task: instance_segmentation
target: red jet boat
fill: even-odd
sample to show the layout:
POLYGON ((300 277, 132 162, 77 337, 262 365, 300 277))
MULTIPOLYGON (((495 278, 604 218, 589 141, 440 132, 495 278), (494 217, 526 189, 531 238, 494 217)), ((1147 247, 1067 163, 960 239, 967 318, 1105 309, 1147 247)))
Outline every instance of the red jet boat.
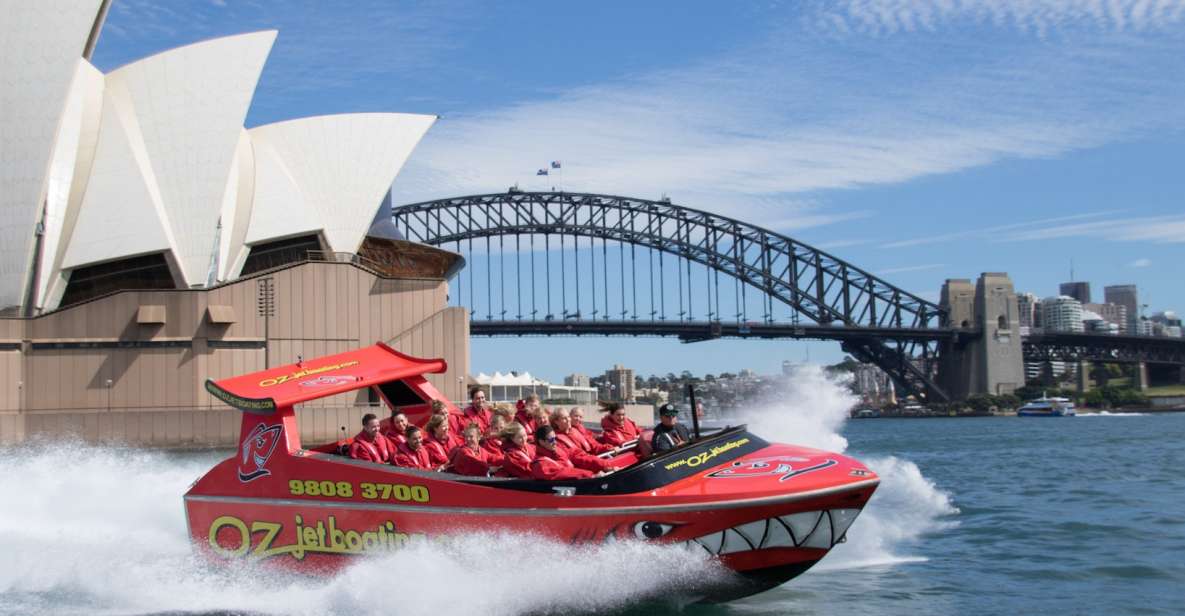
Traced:
POLYGON ((600 478, 549 481, 475 477, 408 469, 340 456, 342 441, 307 448, 302 445, 294 405, 369 387, 387 407, 405 412, 413 422, 429 413, 431 400, 441 400, 456 410, 423 375, 446 371, 445 361, 413 358, 381 344, 205 384, 209 393, 243 412, 238 451, 195 482, 184 498, 190 532, 198 550, 217 562, 257 561, 297 571, 331 573, 355 561, 352 557, 385 552, 439 535, 506 530, 537 534, 573 543, 635 540, 677 544, 715 559, 739 575, 710 596, 721 601, 766 590, 805 572, 840 541, 878 485, 879 477, 857 460, 825 451, 765 441, 742 426, 726 429, 650 458, 629 450, 615 459, 623 469, 600 478))

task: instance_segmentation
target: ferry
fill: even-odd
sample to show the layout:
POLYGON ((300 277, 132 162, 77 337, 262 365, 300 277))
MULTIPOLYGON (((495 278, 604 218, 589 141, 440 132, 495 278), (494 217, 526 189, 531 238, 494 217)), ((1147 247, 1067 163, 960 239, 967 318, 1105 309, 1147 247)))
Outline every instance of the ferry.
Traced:
MULTIPOLYGON (((613 458, 620 470, 603 477, 552 481, 468 476, 403 468, 347 458, 348 440, 311 445, 302 444, 295 407, 314 400, 369 390, 391 411, 397 409, 415 423, 429 416, 432 400, 442 400, 452 413, 458 410, 424 376, 446 371, 445 360, 414 358, 381 343, 344 353, 206 383, 208 392, 243 414, 237 451, 198 479, 183 497, 189 532, 198 553, 213 562, 233 566, 244 562, 328 576, 360 558, 457 533, 522 532, 573 544, 622 541, 646 541, 674 545, 717 561, 737 574, 706 582, 692 600, 725 601, 773 588, 806 571, 841 541, 879 484, 879 477, 859 461, 839 454, 799 446, 769 442, 742 426, 726 428, 676 449, 647 457, 634 446, 613 458)), ((307 405, 300 415, 313 418, 318 409, 307 405)))
POLYGON ((1053 417, 1076 416, 1074 402, 1068 398, 1043 396, 1042 398, 1031 400, 1017 410, 1017 417, 1053 417))

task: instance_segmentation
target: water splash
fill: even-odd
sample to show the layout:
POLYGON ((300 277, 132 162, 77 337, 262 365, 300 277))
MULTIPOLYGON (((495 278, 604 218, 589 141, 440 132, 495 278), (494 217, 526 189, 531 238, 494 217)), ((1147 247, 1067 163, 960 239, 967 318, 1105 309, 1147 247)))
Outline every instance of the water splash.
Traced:
POLYGON ((82 445, 78 443, 42 442, 0 451, 0 541, 6 558, 0 559, 0 614, 120 614, 154 612, 250 612, 270 614, 365 614, 397 613, 403 616, 460 612, 502 615, 599 611, 629 604, 659 591, 694 596, 699 581, 721 579, 720 566, 675 547, 631 542, 575 548, 528 535, 471 535, 415 546, 380 558, 366 559, 330 580, 315 580, 246 568, 209 567, 191 555, 181 498, 190 483, 226 454, 218 452, 179 454, 82 445))
MULTIPOLYGON (((949 495, 925 477, 912 461, 891 457, 859 457, 862 461, 880 476, 881 484, 862 514, 847 534, 847 543, 838 545, 812 572, 926 560, 908 553, 910 546, 926 533, 937 532, 954 524, 948 518, 958 512, 949 495)), ((743 418, 754 432, 771 441, 799 444, 842 453, 846 451, 849 442, 840 434, 851 410, 860 401, 848 388, 850 375, 828 375, 820 365, 798 365, 782 388, 770 398, 755 405, 743 418)))

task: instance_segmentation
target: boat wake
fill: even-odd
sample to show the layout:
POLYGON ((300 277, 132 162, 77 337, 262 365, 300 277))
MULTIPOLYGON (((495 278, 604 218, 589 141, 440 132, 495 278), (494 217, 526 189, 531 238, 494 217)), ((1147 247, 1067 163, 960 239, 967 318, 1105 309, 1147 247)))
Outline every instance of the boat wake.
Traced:
POLYGON ((463 536, 412 546, 397 553, 364 560, 330 580, 316 580, 244 568, 230 570, 208 567, 192 556, 180 497, 192 482, 227 452, 165 453, 57 442, 30 444, 0 452, 0 540, 6 558, 0 560, 0 614, 130 614, 165 612, 295 614, 398 614, 405 616, 462 612, 502 615, 604 611, 652 598, 656 595, 692 597, 706 581, 718 581, 730 574, 704 555, 690 554, 681 547, 631 542, 575 547, 532 536, 501 534, 463 536))
POLYGON ((1111 412, 1103 410, 1104 411, 1090 412, 1079 412, 1076 417, 1141 417, 1150 415, 1149 413, 1131 412, 1111 412))
MULTIPOLYGON (((959 512, 951 500, 951 496, 925 477, 914 462, 893 456, 871 456, 851 452, 881 477, 881 484, 857 521, 847 533, 847 542, 836 546, 821 563, 806 573, 922 561, 926 558, 908 554, 909 549, 925 534, 939 531, 956 524, 950 518, 959 512)), ((753 432, 770 441, 794 443, 842 453, 848 448, 848 441, 840 434, 849 412, 859 401, 847 388, 843 380, 828 376, 819 365, 799 365, 783 391, 777 392, 776 397, 743 417, 753 432)))

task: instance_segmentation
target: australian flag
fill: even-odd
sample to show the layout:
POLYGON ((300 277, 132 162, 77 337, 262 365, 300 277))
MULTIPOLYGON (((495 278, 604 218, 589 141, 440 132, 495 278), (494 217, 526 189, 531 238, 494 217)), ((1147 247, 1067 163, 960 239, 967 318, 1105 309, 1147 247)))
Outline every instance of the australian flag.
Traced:
POLYGON ((550 165, 551 169, 561 169, 561 162, 559 161, 551 161, 550 165))
POLYGON ((548 176, 549 172, 547 168, 543 168, 538 170, 536 175, 539 176, 548 176))

